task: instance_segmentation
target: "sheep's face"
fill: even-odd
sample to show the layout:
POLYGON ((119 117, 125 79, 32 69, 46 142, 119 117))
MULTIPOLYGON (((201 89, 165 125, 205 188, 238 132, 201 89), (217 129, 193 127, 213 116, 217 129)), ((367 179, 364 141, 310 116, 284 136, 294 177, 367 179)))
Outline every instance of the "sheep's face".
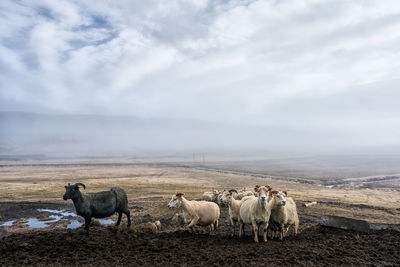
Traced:
POLYGON ((229 194, 229 192, 227 191, 223 191, 220 196, 219 198, 220 202, 226 204, 228 200, 229 194))
POLYGON ((217 190, 214 190, 213 193, 215 197, 219 197, 217 196, 221 193, 217 190))
POLYGON ((72 185, 68 184, 68 186, 65 186, 66 191, 64 195, 63 194, 63 198, 64 200, 73 199, 79 191, 79 187, 76 185, 72 185))
POLYGON ((272 196, 278 205, 284 206, 286 205, 286 201, 287 193, 286 191, 272 191, 272 196))
POLYGON ((182 193, 178 193, 175 195, 173 195, 169 203, 168 204, 168 208, 170 209, 175 208, 179 208, 181 207, 182 199, 181 199, 183 195, 182 193))
POLYGON ((269 192, 270 188, 265 186, 261 186, 256 189, 258 194, 258 198, 261 203, 266 203, 267 200, 269 196, 269 192))

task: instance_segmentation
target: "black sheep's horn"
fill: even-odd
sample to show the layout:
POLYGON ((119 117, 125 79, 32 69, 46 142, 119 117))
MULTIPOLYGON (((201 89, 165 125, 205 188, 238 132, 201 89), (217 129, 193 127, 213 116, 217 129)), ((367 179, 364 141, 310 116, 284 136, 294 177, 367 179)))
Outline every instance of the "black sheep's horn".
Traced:
POLYGON ((86 188, 86 186, 82 183, 77 183, 73 186, 82 186, 85 190, 86 188))

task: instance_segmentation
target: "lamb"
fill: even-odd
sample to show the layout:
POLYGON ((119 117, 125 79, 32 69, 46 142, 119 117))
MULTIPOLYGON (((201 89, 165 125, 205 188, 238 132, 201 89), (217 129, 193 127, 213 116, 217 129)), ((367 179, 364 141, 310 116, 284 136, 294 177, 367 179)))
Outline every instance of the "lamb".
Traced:
POLYGON ((250 196, 244 197, 241 201, 239 223, 240 221, 239 237, 242 237, 244 233, 243 228, 245 224, 251 224, 253 229, 254 237, 254 241, 258 243, 258 232, 259 226, 262 226, 264 231, 263 236, 263 241, 267 243, 267 230, 270 217, 271 213, 270 202, 268 202, 269 196, 269 192, 271 188, 267 185, 268 186, 261 186, 255 189, 259 196, 258 197, 250 196))
POLYGON ((154 221, 156 222, 151 222, 143 223, 138 225, 137 224, 135 229, 142 233, 159 233, 161 229, 161 222, 159 221, 154 221))
POLYGON ((182 208, 183 210, 184 218, 189 218, 190 222, 188 226, 193 232, 193 228, 195 225, 206 226, 210 226, 210 234, 214 233, 218 226, 218 222, 220 215, 220 208, 216 203, 207 201, 190 201, 185 198, 183 193, 178 193, 172 196, 171 200, 168 204, 168 208, 182 208))
POLYGON ((116 226, 120 225, 122 213, 126 214, 128 221, 128 228, 131 224, 130 213, 128 209, 128 199, 124 190, 117 187, 112 188, 108 191, 93 193, 82 193, 79 189, 79 185, 86 189, 85 185, 81 183, 75 183, 77 184, 65 186, 66 191, 62 198, 65 200, 72 199, 76 210, 76 213, 85 218, 85 229, 89 236, 89 226, 91 222, 91 218, 102 218, 111 216, 116 212, 119 214, 116 226))
POLYGON ((219 196, 219 202, 223 204, 227 204, 226 200, 231 193, 232 195, 235 200, 237 199, 237 195, 238 195, 237 191, 235 189, 232 193, 228 192, 231 190, 224 190, 219 196))
POLYGON ((234 194, 238 194, 236 190, 232 189, 233 190, 229 190, 227 194, 224 194, 221 198, 221 202, 226 203, 228 203, 227 204, 229 208, 229 218, 231 223, 232 229, 232 236, 234 236, 236 223, 237 222, 239 221, 240 211, 240 205, 241 201, 234 198, 234 194))
POLYGON ((272 230, 278 231, 280 240, 286 235, 288 231, 290 226, 293 226, 295 234, 296 236, 298 232, 299 220, 296 205, 294 201, 291 197, 287 197, 287 191, 271 191, 271 216, 270 218, 271 224, 275 226, 272 230))
POLYGON ((226 204, 223 200, 222 202, 223 197, 224 199, 225 197, 228 193, 228 191, 224 189, 223 191, 219 193, 217 197, 216 202, 220 207, 224 207, 226 204))
POLYGON ((177 225, 181 226, 190 222, 190 219, 188 215, 182 211, 181 213, 175 213, 171 220, 175 225, 177 225), (185 216, 186 214, 186 218, 185 216))

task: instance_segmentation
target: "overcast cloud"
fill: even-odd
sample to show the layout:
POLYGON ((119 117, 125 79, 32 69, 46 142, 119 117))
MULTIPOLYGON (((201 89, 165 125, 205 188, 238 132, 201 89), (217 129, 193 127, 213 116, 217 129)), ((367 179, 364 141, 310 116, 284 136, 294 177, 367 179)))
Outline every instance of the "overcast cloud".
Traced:
POLYGON ((0 5, 0 110, 69 114, 129 115, 141 118, 167 118, 206 121, 216 123, 263 128, 272 127, 294 131, 327 132, 351 137, 353 143, 400 144, 400 5, 398 1, 314 1, 310 0, 276 1, 209 1, 205 0, 125 1, 69 1, 57 0, 27 1, 1 0, 0 5))

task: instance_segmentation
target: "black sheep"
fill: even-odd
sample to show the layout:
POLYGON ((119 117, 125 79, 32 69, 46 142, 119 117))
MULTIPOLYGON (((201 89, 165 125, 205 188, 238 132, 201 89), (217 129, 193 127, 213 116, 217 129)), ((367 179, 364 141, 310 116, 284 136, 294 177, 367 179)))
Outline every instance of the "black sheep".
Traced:
POLYGON ((103 218, 111 216, 116 212, 119 214, 116 226, 120 225, 122 213, 126 214, 128 221, 128 228, 131 223, 130 216, 130 212, 128 209, 128 199, 124 190, 117 187, 111 188, 110 191, 106 191, 93 193, 81 193, 78 186, 82 186, 85 190, 85 185, 81 183, 75 183, 77 184, 65 186, 66 191, 63 197, 64 200, 72 199, 76 210, 76 213, 85 219, 85 228, 87 231, 87 235, 89 235, 89 226, 92 218, 103 218))

